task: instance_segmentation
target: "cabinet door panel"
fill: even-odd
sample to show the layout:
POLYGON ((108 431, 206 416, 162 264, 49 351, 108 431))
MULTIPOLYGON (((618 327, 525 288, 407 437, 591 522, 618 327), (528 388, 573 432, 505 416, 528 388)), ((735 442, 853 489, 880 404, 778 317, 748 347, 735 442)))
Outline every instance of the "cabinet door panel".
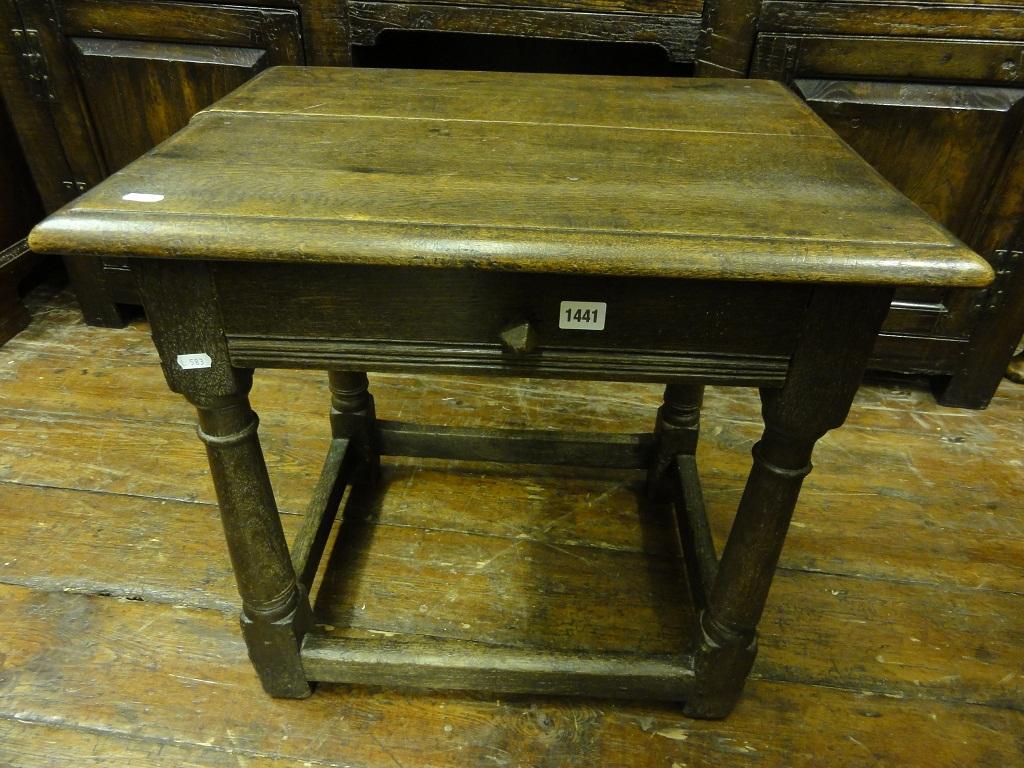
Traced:
MULTIPOLYGON (((22 24, 38 41, 38 57, 52 94, 46 106, 68 172, 61 181, 65 200, 46 199, 51 206, 69 200, 183 127, 195 112, 215 101, 264 68, 278 64, 304 64, 299 15, 295 10, 235 6, 210 2, 175 2, 148 0, 10 0, 16 4, 22 24)), ((137 292, 128 270, 112 260, 76 259, 68 260, 79 301, 89 322, 114 326, 124 321, 115 303, 138 303, 137 292)))
MULTIPOLYGON (((751 74, 786 81, 839 135, 901 191, 985 257, 994 258, 987 234, 991 223, 986 212, 1024 125, 1024 89, 1015 83, 1024 46, 1016 43, 765 34, 759 38, 751 74)), ((946 372, 969 335, 976 313, 976 294, 958 291, 899 290, 879 348, 895 369, 946 372)))
POLYGON ((48 21, 41 2, 23 3, 36 18, 56 96, 52 109, 66 143, 65 151, 78 179, 89 187, 184 126, 194 113, 224 95, 261 70, 277 64, 303 64, 298 15, 296 11, 183 2, 116 2, 112 0, 51 0, 57 24, 48 21))
POLYGON ((1024 89, 986 87, 982 86, 797 79, 792 82, 796 90, 840 136, 899 189, 964 241, 972 244, 973 226, 993 178, 1001 168, 1020 122, 1024 99, 1024 89))
POLYGON ((112 173, 168 137, 185 123, 191 115, 240 85, 267 66, 267 51, 251 48, 86 38, 71 38, 70 42, 84 99, 89 108, 98 143, 108 172, 112 173))

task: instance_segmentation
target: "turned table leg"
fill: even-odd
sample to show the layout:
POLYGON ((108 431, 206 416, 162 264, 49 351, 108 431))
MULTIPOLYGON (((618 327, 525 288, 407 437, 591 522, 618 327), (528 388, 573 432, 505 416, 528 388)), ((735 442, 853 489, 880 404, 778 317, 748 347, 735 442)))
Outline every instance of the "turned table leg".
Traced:
POLYGON ((329 382, 331 397, 331 408, 330 417, 333 438, 348 438, 358 452, 361 469, 359 480, 370 486, 375 484, 379 475, 379 457, 373 448, 373 429, 376 417, 374 400, 368 389, 368 378, 365 372, 345 371, 329 371, 329 382))
POLYGON ((253 371, 232 366, 218 310, 213 285, 207 266, 197 261, 141 261, 134 270, 168 385, 198 408, 198 435, 205 443, 230 557, 242 603, 241 623, 250 656, 265 690, 276 697, 307 697, 311 691, 300 661, 299 646, 312 620, 308 597, 297 581, 286 543, 257 432, 258 420, 248 401, 253 371))
POLYGON ((194 393, 184 392, 197 408, 199 420, 198 435, 205 445, 219 505, 224 532, 242 603, 241 625, 251 658, 265 690, 273 696, 298 698, 310 695, 311 689, 304 674, 299 655, 300 641, 312 622, 308 598, 296 581, 257 432, 258 418, 250 406, 247 395, 252 371, 239 371, 240 386, 237 392, 214 398, 196 397, 194 393))
POLYGON ((817 440, 845 420, 887 309, 891 291, 878 288, 817 288, 809 308, 805 327, 792 359, 785 383, 780 389, 761 390, 765 428, 761 440, 753 447, 753 464, 712 585, 708 603, 700 617, 701 642, 695 661, 697 683, 694 698, 686 703, 685 712, 698 717, 722 717, 729 713, 736 702, 756 654, 756 632, 804 477, 811 471, 811 454, 817 440))
POLYGON ((695 454, 699 439, 700 413, 703 400, 704 386, 700 384, 671 383, 666 386, 662 405, 658 410, 654 431, 657 440, 654 458, 648 470, 647 487, 650 497, 665 498, 668 493, 664 476, 679 454, 695 454))

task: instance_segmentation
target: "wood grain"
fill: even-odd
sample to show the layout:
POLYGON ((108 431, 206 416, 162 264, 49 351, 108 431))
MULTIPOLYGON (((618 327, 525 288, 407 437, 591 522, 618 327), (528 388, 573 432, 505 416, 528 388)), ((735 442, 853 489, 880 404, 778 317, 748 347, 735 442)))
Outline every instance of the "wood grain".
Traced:
POLYGON ((34 768, 40 765, 74 765, 86 760, 114 768, 134 768, 138 766, 156 766, 170 768, 218 768, 230 760, 256 768, 308 768, 312 763, 303 759, 270 757, 249 753, 241 753, 230 747, 211 748, 202 745, 174 743, 170 741, 108 732, 101 728, 81 730, 51 723, 27 721, 6 717, 0 713, 0 757, 8 768, 34 768))
POLYGON ((699 13, 701 8, 700 0, 463 0, 459 4, 486 8, 493 7, 522 7, 551 10, 557 9, 578 11, 587 13, 610 12, 629 12, 664 15, 691 14, 699 13))
POLYGON ((760 0, 736 0, 724 2, 720 0, 705 0, 703 7, 701 33, 698 46, 695 74, 699 77, 745 77, 755 43, 761 6, 760 0))
MULTIPOLYGON (((649 6, 637 12, 605 11, 599 7, 583 11, 563 7, 574 4, 576 0, 516 0, 509 2, 421 3, 368 2, 353 0, 346 5, 353 44, 369 47, 377 44, 381 34, 394 30, 417 32, 436 30, 446 32, 546 40, 644 44, 660 46, 669 61, 683 63, 693 61, 699 18, 696 13, 676 13, 674 8, 661 9, 668 12, 650 12, 649 4, 641 0, 635 4, 649 6), (538 5, 553 6, 542 9, 538 5)), ((528 55, 516 57, 520 64, 507 61, 500 69, 517 69, 530 59, 528 55)), ((616 5, 618 0, 596 0, 602 5, 616 5)), ((487 69, 478 62, 474 69, 487 69)))
POLYGON ((867 12, 868 4, 860 0, 849 2, 790 2, 786 0, 767 0, 762 4, 758 31, 771 32, 778 31, 918 37, 946 37, 952 39, 1020 40, 1024 26, 1019 10, 1000 0, 980 3, 952 3, 942 0, 926 3, 913 3, 902 0, 877 5, 867 12))
POLYGON ((273 63, 293 63, 303 61, 301 39, 296 29, 299 14, 294 10, 225 7, 221 4, 203 3, 152 2, 125 4, 110 0, 64 0, 59 7, 62 31, 70 36, 91 35, 103 39, 140 40, 266 48, 273 63))
POLYGON ((990 268, 884 182, 780 85, 722 80, 661 80, 500 74, 326 69, 312 71, 319 90, 308 90, 306 70, 275 68, 191 123, 189 127, 34 230, 29 243, 41 252, 220 259, 306 261, 712 279, 980 286, 989 282, 990 268), (123 196, 141 192, 164 196, 154 203, 126 202, 123 196), (285 135, 293 148, 286 158, 274 150, 285 135), (324 100, 348 99, 342 114, 324 100), (455 93, 453 97, 434 99, 436 91, 455 93), (742 129, 728 119, 740 114, 742 129))
MULTIPOLYGON (((9 119, 17 134, 16 140, 32 173, 32 180, 46 211, 54 211, 69 200, 68 193, 60 181, 70 178, 69 162, 61 150, 61 141, 47 104, 35 99, 33 83, 23 76, 20 55, 12 35, 2 35, 0 39, 0 79, 2 83, 2 96, 9 119)), ((4 29, 17 29, 23 26, 19 10, 12 0, 6 0, 0 4, 0 22, 4 29)))
MULTIPOLYGON (((473 503, 484 512, 468 526, 440 519, 432 529, 400 516, 402 509, 427 509, 442 487, 451 485, 451 473, 425 473, 388 485, 394 507, 371 511, 371 526, 355 512, 353 527, 341 540, 322 587, 322 617, 331 631, 344 635, 346 626, 363 632, 412 634, 527 647, 572 648, 597 651, 676 650, 684 640, 682 618, 670 607, 680 573, 667 546, 671 532, 664 517, 631 514, 627 492, 580 499, 560 521, 545 507, 543 491, 564 487, 532 480, 482 485, 488 497, 503 493, 500 528, 480 498, 473 503), (595 537, 577 538, 563 530, 571 515, 608 519, 595 537), (600 580, 600 573, 617 573, 619 580, 600 580), (525 486, 528 496, 516 496, 516 486, 525 486)), ((1013 707, 1022 695, 1020 679, 1006 674, 1019 666, 1016 651, 1024 628, 1012 616, 1020 594, 995 591, 993 585, 956 587, 872 579, 863 574, 809 573, 790 557, 781 571, 762 626, 762 652, 755 673, 769 679, 811 682, 913 697, 933 696, 1013 707), (974 627, 987 615, 998 618, 980 636, 974 627)), ((237 600, 214 506, 16 487, 0 483, 0 499, 8 510, 25 510, 4 522, 3 581, 49 592, 99 593, 143 602, 192 605, 233 614, 237 600), (45 573, 37 572, 50 536, 61 530, 69 532, 65 555, 45 573), (40 507, 49 500, 68 511, 62 524, 40 522, 40 507), (136 575, 125 583, 126 569, 136 575)), ((297 516, 283 517, 289 535, 299 527, 297 516)))
POLYGON ((826 687, 753 680, 735 715, 723 724, 685 720, 669 707, 562 701, 487 698, 432 694, 398 695, 389 691, 325 685, 307 702, 285 702, 264 697, 246 660, 233 618, 218 613, 74 595, 42 593, 1 586, 0 616, 6 624, 22 628, 7 653, 6 674, 0 681, 5 719, 74 724, 77 731, 194 745, 253 757, 313 758, 327 765, 464 765, 468 763, 529 764, 578 765, 580 760, 628 766, 699 765, 817 765, 824 754, 832 765, 862 766, 866 758, 904 766, 931 765, 942 759, 986 766, 1010 765, 1022 757, 1017 734, 1024 720, 1019 712, 938 701, 917 702, 826 687), (152 629, 152 640, 138 642, 138 627, 152 629))
POLYGON ((788 33, 766 33, 760 39, 750 73, 760 76, 779 68, 786 58, 804 72, 821 71, 840 74, 845 78, 892 78, 954 82, 961 81, 982 81, 997 85, 1014 86, 1019 76, 1018 62, 1024 50, 1020 41, 958 40, 894 37, 871 37, 864 35, 822 35, 806 36, 788 33))
POLYGON ((650 77, 632 78, 601 76, 571 77, 538 73, 497 75, 483 72, 357 69, 341 71, 320 67, 284 68, 266 73, 262 78, 210 107, 210 111, 337 116, 349 115, 406 118, 458 119, 485 122, 517 122, 568 124, 585 123, 613 127, 642 127, 669 130, 727 130, 750 133, 766 132, 759 110, 772 108, 771 132, 792 135, 823 135, 820 127, 809 123, 796 102, 784 100, 776 86, 750 82, 745 105, 735 100, 733 85, 707 80, 650 77), (512 99, 507 88, 515 83, 529 83, 529 97, 512 99), (341 81, 350 87, 348 92, 337 89, 341 81), (696 99, 682 108, 679 99, 696 99))

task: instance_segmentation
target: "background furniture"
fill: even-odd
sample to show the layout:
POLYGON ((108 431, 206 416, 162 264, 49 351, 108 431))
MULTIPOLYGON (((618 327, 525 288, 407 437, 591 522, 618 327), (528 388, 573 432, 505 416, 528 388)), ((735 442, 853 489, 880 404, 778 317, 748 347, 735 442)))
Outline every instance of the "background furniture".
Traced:
POLYGON ((900 292, 875 353, 881 365, 897 369, 958 373, 943 385, 942 397, 948 402, 982 406, 988 400, 980 381, 997 382, 1024 328, 1024 246, 1024 82, 1024 9, 1002 6, 944 7, 902 3, 866 8, 854 3, 764 2, 749 74, 786 81, 852 146, 893 183, 960 238, 987 257, 997 271, 998 281, 990 290, 972 295, 928 291, 900 292))
MULTIPOLYGON (((1024 66, 1024 14, 1019 7, 997 2, 956 7, 945 3, 801 2, 738 0, 643 2, 639 0, 515 0, 511 2, 421 3, 308 0, 250 1, 240 5, 142 0, 0 0, 0 77, 46 207, 53 210, 184 124, 190 115, 259 70, 280 63, 342 65, 353 63, 487 67, 499 60, 509 68, 684 73, 691 67, 697 76, 766 76, 786 81, 887 178, 992 262, 998 280, 987 291, 903 292, 897 298, 871 363, 876 368, 933 375, 937 397, 949 404, 982 408, 991 397, 1024 327, 1024 140, 1024 88, 1018 86, 1024 66), (515 36, 521 46, 486 35, 515 36)), ((119 304, 139 301, 121 263, 71 259, 69 265, 86 318, 96 324, 120 324, 119 304)))
POLYGON ((23 238, 42 215, 42 208, 2 98, 0 98, 0 345, 27 325, 30 317, 21 299, 20 284, 41 259, 30 252, 23 238))
POLYGON ((40 258, 29 250, 26 242, 23 238, 5 249, 0 249, 0 344, 4 343, 28 325, 31 316, 21 300, 20 284, 40 258))

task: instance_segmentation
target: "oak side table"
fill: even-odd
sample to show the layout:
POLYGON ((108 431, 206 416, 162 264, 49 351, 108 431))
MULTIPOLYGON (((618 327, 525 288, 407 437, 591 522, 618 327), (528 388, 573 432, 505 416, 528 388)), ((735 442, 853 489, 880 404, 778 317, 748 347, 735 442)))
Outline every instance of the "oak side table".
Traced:
POLYGON ((275 697, 304 697, 320 681, 652 698, 681 702, 691 716, 724 717, 738 698, 756 651, 756 629, 815 440, 844 421, 895 286, 984 287, 992 278, 990 267, 886 183, 783 86, 769 81, 660 79, 325 68, 274 68, 196 116, 185 129, 46 220, 30 236, 34 251, 74 255, 130 257, 169 387, 196 405, 243 607, 240 624, 264 688, 275 697), (701 617, 689 645, 668 656, 492 648, 469 640, 338 639, 315 629, 308 594, 345 486, 371 480, 380 454, 647 469, 649 492, 672 499, 692 599, 701 617), (454 429, 376 419, 367 370, 594 379, 667 384, 654 429, 645 435, 454 429), (285 542, 247 394, 258 367, 325 368, 330 376, 332 444, 303 526, 290 548, 285 542), (694 459, 702 388, 706 384, 760 387, 765 427, 728 541, 717 556, 704 513, 694 459))

